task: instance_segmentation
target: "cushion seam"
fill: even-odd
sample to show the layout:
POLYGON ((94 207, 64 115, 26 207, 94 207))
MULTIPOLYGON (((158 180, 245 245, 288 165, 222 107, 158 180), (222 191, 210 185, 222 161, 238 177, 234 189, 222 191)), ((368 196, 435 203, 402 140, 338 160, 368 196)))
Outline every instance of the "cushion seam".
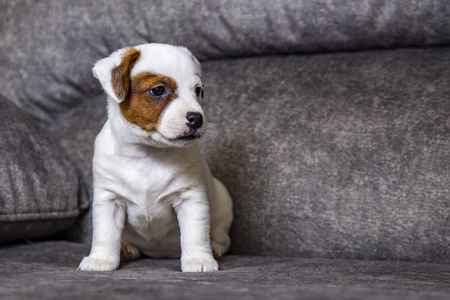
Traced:
POLYGON ((56 212, 36 213, 13 214, 8 214, 0 215, 0 222, 5 222, 26 221, 32 221, 52 219, 60 219, 77 217, 80 213, 80 209, 76 209, 76 210, 56 212))

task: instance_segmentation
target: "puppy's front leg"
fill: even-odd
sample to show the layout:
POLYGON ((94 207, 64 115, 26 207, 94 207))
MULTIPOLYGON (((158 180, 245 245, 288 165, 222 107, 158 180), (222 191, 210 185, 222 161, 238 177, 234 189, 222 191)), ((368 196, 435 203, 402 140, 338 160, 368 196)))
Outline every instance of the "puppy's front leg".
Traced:
POLYGON ((116 200, 117 196, 109 192, 98 190, 94 190, 93 213, 93 238, 91 250, 89 256, 83 259, 78 268, 79 270, 100 271, 109 271, 117 269, 120 263, 120 255, 121 237, 124 225, 126 209, 124 204, 116 200))
POLYGON ((213 257, 211 249, 209 205, 204 192, 196 191, 190 191, 182 196, 180 201, 175 206, 180 229, 181 238, 181 268, 183 272, 209 272, 218 270, 218 263, 213 257))

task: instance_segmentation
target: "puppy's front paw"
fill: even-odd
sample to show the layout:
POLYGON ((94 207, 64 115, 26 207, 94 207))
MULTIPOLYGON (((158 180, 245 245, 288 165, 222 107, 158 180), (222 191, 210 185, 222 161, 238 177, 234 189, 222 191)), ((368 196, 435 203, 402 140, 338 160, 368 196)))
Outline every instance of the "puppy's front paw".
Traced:
POLYGON ((78 268, 78 270, 89 271, 109 271, 116 270, 118 267, 119 263, 88 257, 84 257, 84 258, 81 262, 78 268))
POLYGON ((212 258, 194 258, 182 259, 181 262, 181 267, 183 272, 207 272, 218 271, 219 267, 217 262, 214 258, 210 257, 212 258))

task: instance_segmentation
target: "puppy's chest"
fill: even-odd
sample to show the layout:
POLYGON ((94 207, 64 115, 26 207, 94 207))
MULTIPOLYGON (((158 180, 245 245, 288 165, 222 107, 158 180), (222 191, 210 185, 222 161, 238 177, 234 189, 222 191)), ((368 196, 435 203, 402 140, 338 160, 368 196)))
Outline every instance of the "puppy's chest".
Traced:
POLYGON ((145 226, 159 219, 166 219, 174 216, 174 212, 173 208, 174 202, 178 200, 184 192, 192 188, 193 183, 180 167, 161 164, 151 160, 141 160, 135 163, 127 163, 118 168, 118 174, 122 187, 121 195, 126 203, 128 217, 132 223, 138 222, 134 225, 145 226))
POLYGON ((119 168, 118 172, 127 195, 123 195, 130 201, 139 205, 149 205, 149 203, 155 203, 167 200, 176 193, 179 192, 185 188, 183 185, 182 174, 172 167, 168 166, 162 166, 154 162, 142 160, 140 163, 128 164, 119 168))

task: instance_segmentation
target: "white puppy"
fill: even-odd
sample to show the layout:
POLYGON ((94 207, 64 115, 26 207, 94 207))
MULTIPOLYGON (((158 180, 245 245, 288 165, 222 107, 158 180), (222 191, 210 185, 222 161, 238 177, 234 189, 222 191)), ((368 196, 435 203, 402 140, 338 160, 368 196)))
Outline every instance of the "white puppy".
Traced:
POLYGON ((129 260, 145 255, 152 257, 181 257, 181 268, 183 272, 217 271, 219 267, 212 253, 219 257, 228 249, 230 242, 228 233, 232 218, 232 202, 226 189, 217 179, 213 178, 207 165, 201 155, 196 142, 205 132, 206 124, 203 111, 199 102, 203 96, 202 74, 199 62, 186 48, 162 44, 145 44, 139 46, 121 49, 96 63, 93 69, 94 76, 99 79, 108 97, 108 119, 96 139, 93 163, 94 189, 93 212, 93 240, 90 254, 82 260, 78 269, 104 271, 118 269, 121 260, 129 260))

